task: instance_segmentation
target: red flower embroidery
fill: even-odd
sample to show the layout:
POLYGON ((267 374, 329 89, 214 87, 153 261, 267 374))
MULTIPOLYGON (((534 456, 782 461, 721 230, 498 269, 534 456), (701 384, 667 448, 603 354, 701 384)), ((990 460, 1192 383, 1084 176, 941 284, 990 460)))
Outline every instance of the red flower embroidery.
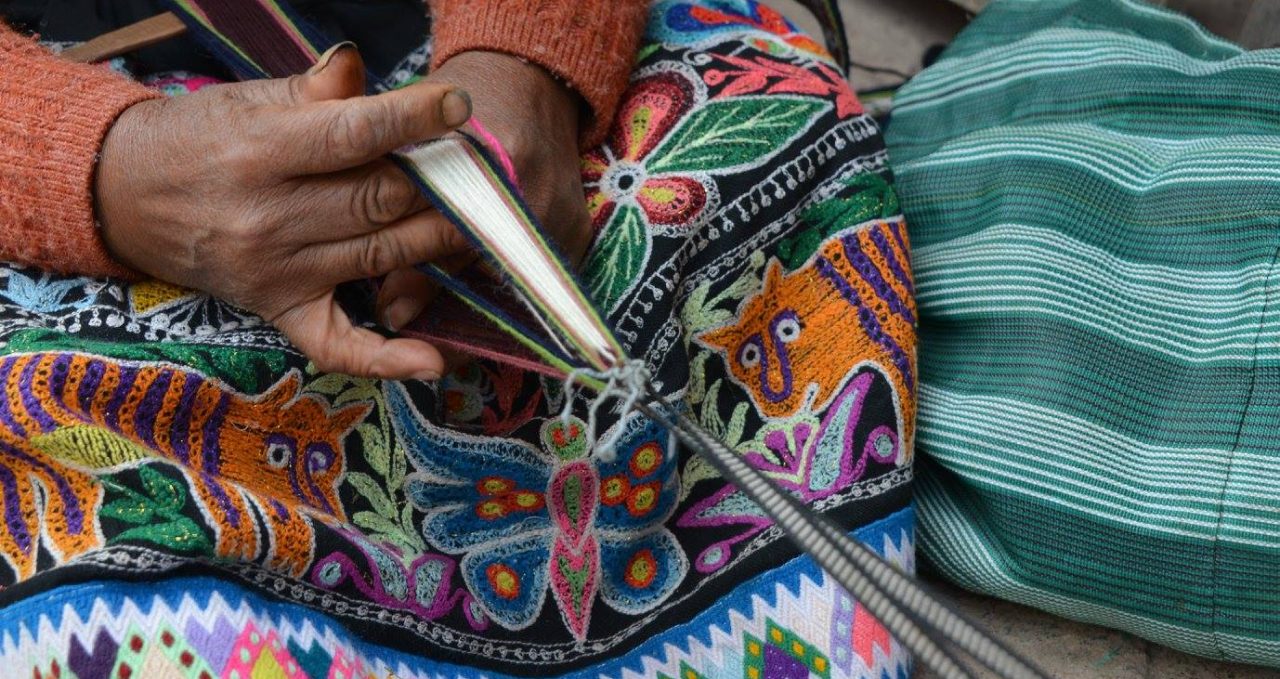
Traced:
POLYGON ((707 189, 700 180, 686 175, 649 172, 648 165, 671 133, 693 106, 693 85, 676 73, 664 72, 649 76, 633 84, 620 106, 607 145, 588 153, 583 159, 583 177, 587 190, 587 203, 597 232, 606 224, 618 205, 630 203, 638 206, 650 225, 677 226, 691 223, 707 204, 707 189))
POLYGON ((712 55, 729 66, 723 69, 708 69, 703 76, 705 82, 711 86, 727 83, 716 96, 727 97, 760 92, 766 94, 802 94, 834 99, 837 116, 842 119, 863 113, 863 108, 846 82, 835 70, 824 64, 818 63, 805 66, 790 64, 765 57, 745 58, 737 56, 712 55))

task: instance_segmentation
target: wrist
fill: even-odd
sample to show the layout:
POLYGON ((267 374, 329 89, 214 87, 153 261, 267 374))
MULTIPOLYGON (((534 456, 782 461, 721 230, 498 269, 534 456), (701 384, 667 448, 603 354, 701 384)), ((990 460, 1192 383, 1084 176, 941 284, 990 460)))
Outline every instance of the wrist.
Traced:
MULTIPOLYGON (((543 67, 519 57, 499 52, 481 51, 466 51, 453 56, 438 67, 429 77, 465 87, 471 96, 474 110, 484 124, 495 131, 513 130, 533 125, 554 142, 567 140, 575 145, 586 110, 585 101, 578 93, 543 67)), ((503 143, 520 144, 526 140, 523 135, 514 135, 509 139, 500 134, 503 143)), ((519 148, 507 148, 516 158, 526 150, 519 148)))
POLYGON ((107 131, 100 148, 93 178, 93 195, 94 215, 100 238, 108 254, 119 263, 134 269, 139 269, 139 264, 131 255, 130 240, 126 234, 132 219, 129 208, 146 198, 130 187, 131 167, 137 153, 138 131, 144 127, 148 109, 161 104, 163 100, 152 99, 136 103, 122 111, 107 131))

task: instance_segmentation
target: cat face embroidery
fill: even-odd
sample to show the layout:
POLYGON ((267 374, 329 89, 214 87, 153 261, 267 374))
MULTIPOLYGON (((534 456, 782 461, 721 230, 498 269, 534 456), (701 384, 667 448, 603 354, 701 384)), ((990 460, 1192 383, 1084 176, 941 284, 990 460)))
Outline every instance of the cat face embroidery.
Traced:
POLYGON ((222 475, 266 497, 277 498, 294 498, 299 503, 325 513, 341 517, 342 511, 337 495, 337 487, 345 468, 342 439, 368 412, 369 406, 364 404, 349 406, 332 412, 315 398, 299 397, 299 377, 291 372, 257 400, 235 399, 230 405, 224 430, 222 475))
POLYGON ((733 377, 748 390, 759 409, 769 417, 786 417, 796 412, 811 391, 813 401, 822 402, 831 396, 845 376, 848 366, 831 352, 822 352, 822 346, 831 340, 831 330, 818 323, 828 288, 809 271, 785 276, 778 261, 771 261, 766 272, 764 290, 744 304, 735 324, 708 332, 698 339, 705 344, 723 352, 733 377))
POLYGON ((825 408, 857 366, 869 363, 879 368, 892 384, 903 416, 905 443, 912 442, 915 406, 915 310, 904 242, 897 237, 897 224, 882 222, 828 239, 800 269, 786 274, 778 260, 769 260, 761 291, 741 304, 735 323, 701 334, 699 341, 723 354, 733 379, 746 389, 763 415, 783 419, 806 407, 817 411, 825 408))

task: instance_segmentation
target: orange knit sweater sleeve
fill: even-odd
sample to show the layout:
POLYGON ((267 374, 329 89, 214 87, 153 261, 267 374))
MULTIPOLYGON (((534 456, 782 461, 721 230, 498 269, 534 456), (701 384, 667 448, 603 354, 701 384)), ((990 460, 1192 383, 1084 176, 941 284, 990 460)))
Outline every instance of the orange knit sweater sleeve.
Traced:
POLYGON ((438 64, 463 51, 478 50, 501 52, 523 58, 544 68, 565 82, 583 97, 591 109, 582 140, 584 146, 594 145, 603 139, 627 81, 648 13, 648 0, 430 0, 434 37, 433 64, 438 64))
POLYGON ((19 35, 0 23, 0 259, 56 271, 97 276, 131 277, 131 272, 113 261, 103 245, 94 217, 93 182, 97 156, 107 131, 121 112, 134 103, 160 95, 102 67, 74 64, 58 58, 29 39, 19 35))

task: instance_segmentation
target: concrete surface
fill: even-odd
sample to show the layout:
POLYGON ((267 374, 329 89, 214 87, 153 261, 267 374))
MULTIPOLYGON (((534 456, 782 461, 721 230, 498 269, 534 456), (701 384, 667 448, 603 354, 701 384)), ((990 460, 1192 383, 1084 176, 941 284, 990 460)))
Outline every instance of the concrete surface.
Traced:
MULTIPOLYGON (((930 582, 934 587, 950 597, 971 620, 980 624, 1012 648, 1037 664, 1051 677, 1059 679, 1280 679, 1280 671, 1269 669, 1215 661, 1185 654, 1138 638, 1126 633, 1068 620, 1019 605, 973 594, 939 582, 930 582)), ((937 679, 936 674, 920 669, 914 679, 937 679)))

